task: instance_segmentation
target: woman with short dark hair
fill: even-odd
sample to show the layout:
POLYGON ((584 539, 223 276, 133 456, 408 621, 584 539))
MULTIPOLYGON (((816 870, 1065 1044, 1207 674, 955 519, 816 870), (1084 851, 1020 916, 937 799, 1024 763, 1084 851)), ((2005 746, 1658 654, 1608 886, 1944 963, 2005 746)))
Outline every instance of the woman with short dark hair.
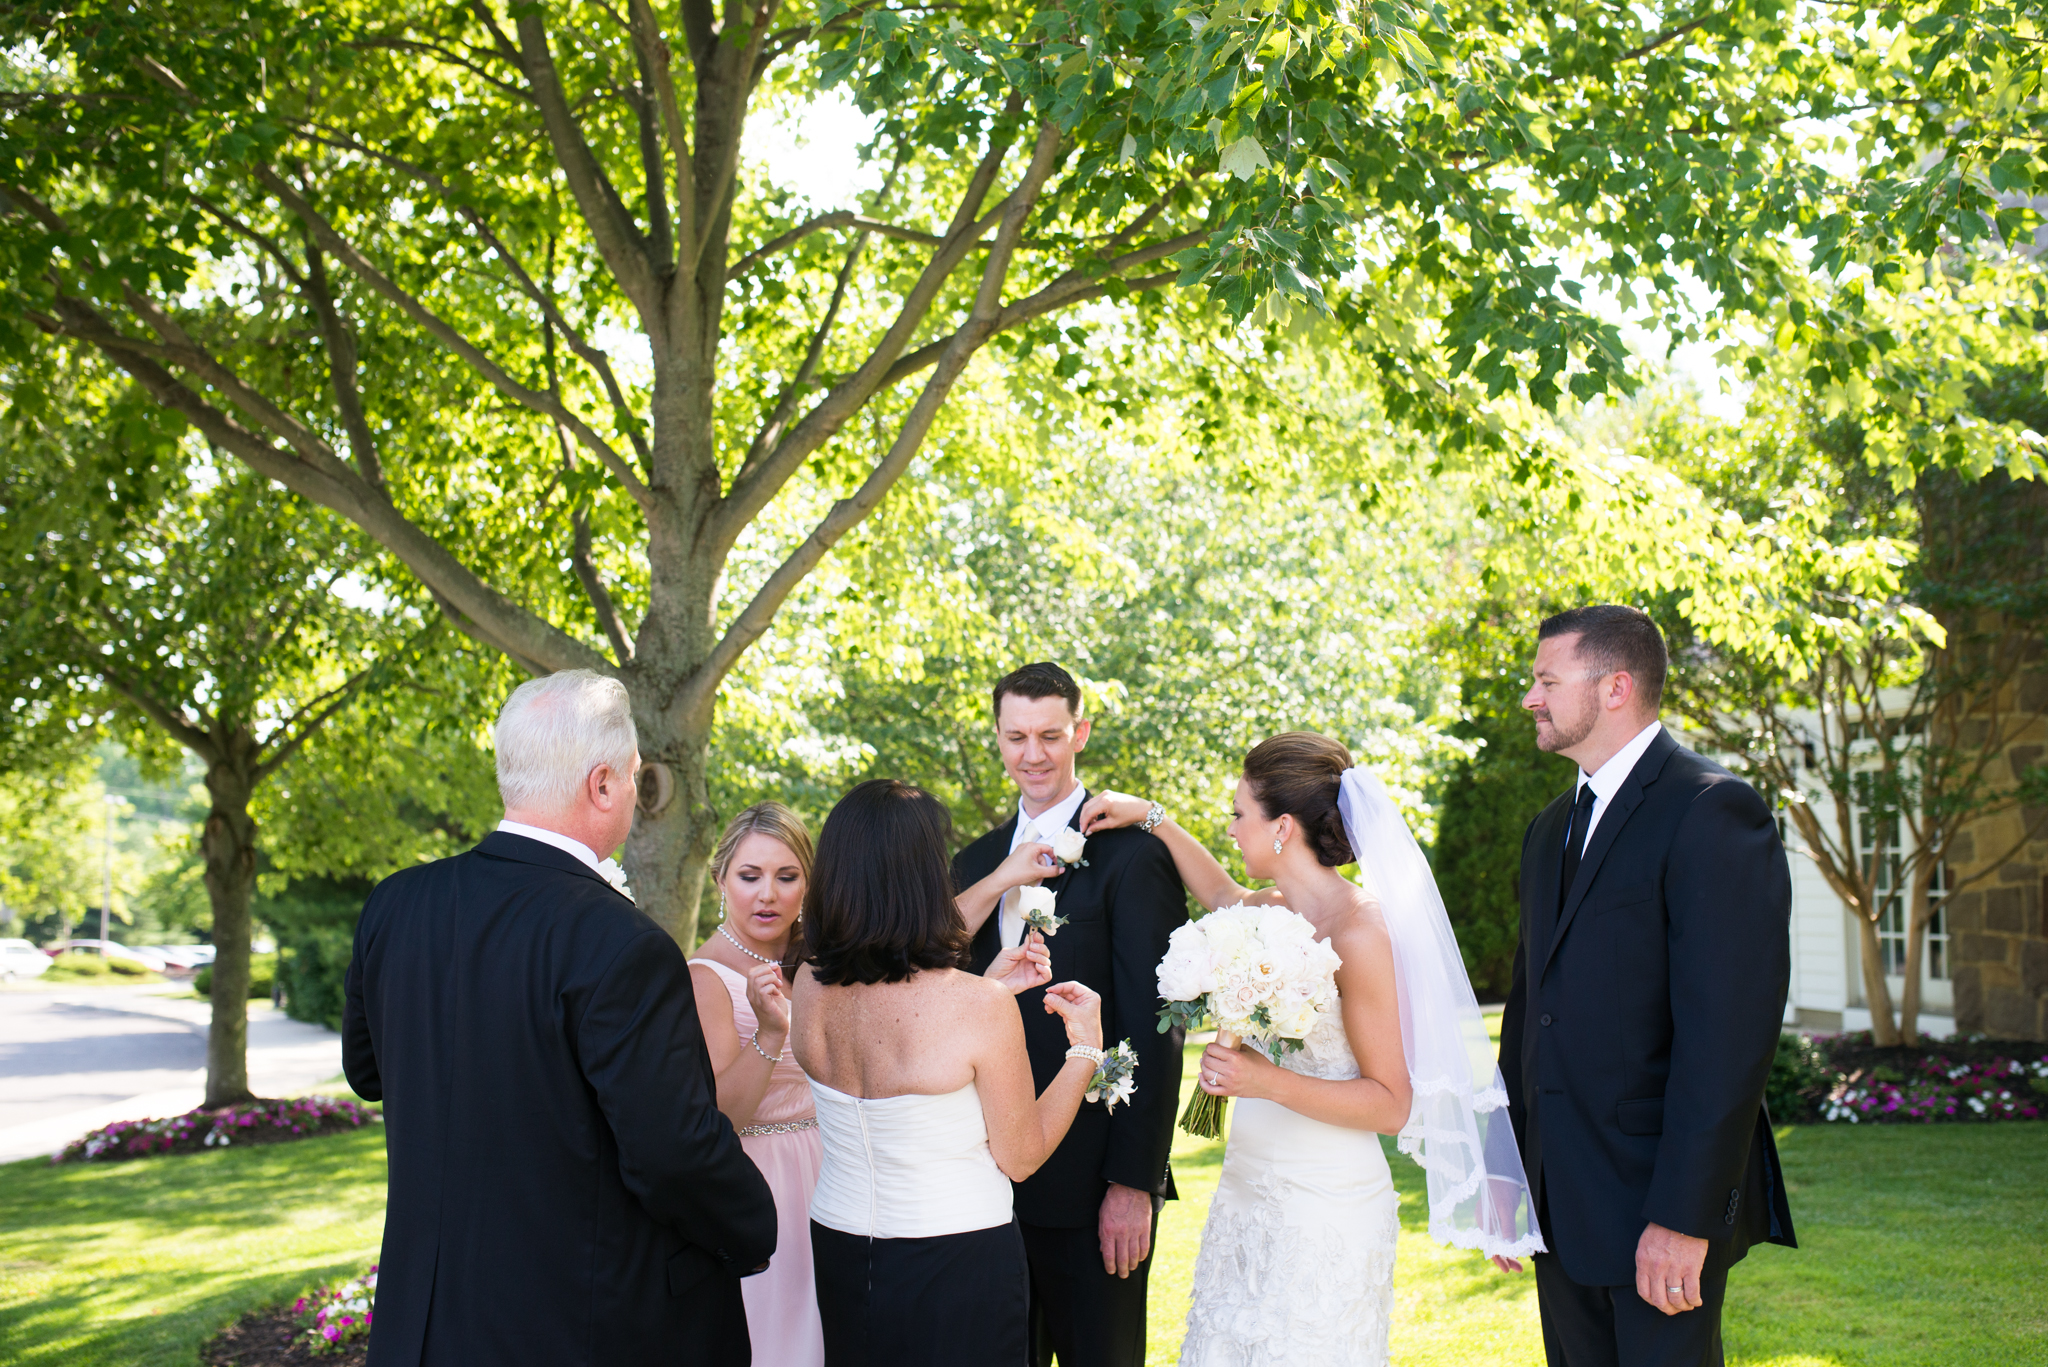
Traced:
POLYGON ((1021 1365, 1026 1360, 1028 1287, 1023 1244, 1011 1212, 1011 1183, 1030 1177, 1066 1135, 1101 1054, 1100 997, 1080 983, 1055 983, 1045 989, 1045 1008, 1063 1018, 1073 1050, 1041 1096, 1035 1094, 1022 1026, 1011 996, 1049 979, 1049 956, 1035 933, 978 977, 961 970, 968 937, 954 899, 948 864, 950 818, 930 794, 895 780, 875 780, 854 787, 826 819, 804 905, 808 958, 794 981, 794 1052, 811 1080, 825 1149, 810 1227, 828 1364, 944 1367, 966 1361, 1021 1365))

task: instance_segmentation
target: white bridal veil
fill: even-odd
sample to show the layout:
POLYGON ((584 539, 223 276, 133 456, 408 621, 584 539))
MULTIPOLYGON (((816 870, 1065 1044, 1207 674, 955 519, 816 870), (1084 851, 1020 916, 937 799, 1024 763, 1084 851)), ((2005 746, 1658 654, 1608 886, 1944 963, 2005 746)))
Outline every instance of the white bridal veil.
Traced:
POLYGON ((1361 884, 1380 902, 1392 943, 1403 1043, 1413 1090, 1412 1110, 1397 1144, 1426 1171, 1431 1236, 1440 1242, 1494 1256, 1523 1257, 1546 1248, 1536 1221, 1524 1168, 1509 1118, 1505 1086, 1437 886, 1424 854, 1382 784, 1364 768, 1352 768, 1342 775, 1338 805, 1359 867, 1361 884))

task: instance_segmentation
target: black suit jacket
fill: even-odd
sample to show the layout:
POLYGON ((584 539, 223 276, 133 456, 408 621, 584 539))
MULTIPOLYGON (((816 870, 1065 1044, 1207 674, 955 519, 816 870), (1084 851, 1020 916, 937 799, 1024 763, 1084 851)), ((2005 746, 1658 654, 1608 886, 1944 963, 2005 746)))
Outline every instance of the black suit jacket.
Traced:
POLYGON ((774 1253, 777 1225, 771 1192, 720 1112, 683 954, 670 936, 573 856, 525 837, 495 831, 468 853, 394 874, 375 889, 360 919, 347 980, 343 1063, 358 1094, 385 1102, 389 1195, 370 1361, 380 1367, 425 1363, 602 1367, 627 1362, 745 1366, 751 1357, 738 1278, 774 1253))
MULTIPOLYGON (((1129 1039, 1139 1058, 1134 1095, 1111 1114, 1099 1103, 1084 1103, 1063 1142, 1039 1170, 1015 1188, 1015 1208, 1022 1223, 1051 1228, 1094 1227, 1109 1182, 1172 1198, 1168 1159, 1182 1069, 1182 1031, 1158 1032, 1156 971, 1172 931, 1188 918, 1185 893, 1169 852, 1157 836, 1128 827, 1089 836, 1083 864, 1045 881, 1057 896, 1057 913, 1069 921, 1047 940, 1053 981, 1079 981, 1102 994, 1105 1044, 1129 1039)), ((1018 996, 1036 1088, 1042 1092, 1062 1067, 1068 1043, 1060 1018, 1043 1010, 1041 988, 1018 996)), ((962 850, 952 865, 956 884, 962 890, 991 873, 1010 852, 1016 816, 962 850)), ((974 971, 984 971, 1001 948, 997 912, 992 912, 972 942, 974 971)))
POLYGON ((1589 1286, 1633 1285, 1635 1248, 1647 1222, 1711 1241, 1719 1258, 1732 1263, 1757 1241, 1793 1244, 1793 1229, 1763 1095, 1780 1028, 1789 977, 1790 871, 1771 811, 1751 786, 1659 732, 1604 811, 1585 848, 1573 885, 1558 905, 1564 836, 1576 793, 1559 796, 1525 833, 1520 879, 1521 933, 1503 1025, 1500 1060, 1516 1129, 1550 1248, 1571 1280, 1589 1286))

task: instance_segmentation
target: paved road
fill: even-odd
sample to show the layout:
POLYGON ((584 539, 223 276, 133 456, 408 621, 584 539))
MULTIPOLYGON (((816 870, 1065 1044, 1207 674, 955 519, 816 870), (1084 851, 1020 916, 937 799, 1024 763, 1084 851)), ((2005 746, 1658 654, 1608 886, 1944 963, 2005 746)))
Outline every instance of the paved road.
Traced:
MULTIPOLYGON (((165 984, 138 986, 24 987, 0 990, 0 1163, 53 1152, 88 1130, 116 1121, 175 1115, 202 1102, 209 1002, 167 997, 165 984)), ((250 1002, 249 1061, 252 1089, 259 1095, 290 1094, 329 1080, 340 1072, 340 1037, 324 1028, 291 1020, 265 1002, 250 1002)))

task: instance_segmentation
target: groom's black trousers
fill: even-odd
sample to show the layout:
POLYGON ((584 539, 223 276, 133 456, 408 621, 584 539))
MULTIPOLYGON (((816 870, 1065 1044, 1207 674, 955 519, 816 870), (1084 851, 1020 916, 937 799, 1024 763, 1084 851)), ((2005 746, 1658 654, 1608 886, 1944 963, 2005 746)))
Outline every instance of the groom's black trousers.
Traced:
MULTIPOLYGON (((1034 1367, 1050 1367, 1056 1358, 1061 1367, 1144 1367, 1146 1333, 1146 1293, 1150 1256, 1125 1279, 1105 1271, 1097 1227, 1055 1228, 1022 1225, 1031 1282, 1031 1359, 1034 1367)), ((1164 1201, 1153 1199, 1152 1246, 1157 1250, 1157 1224, 1164 1201)))
POLYGON ((1710 1251, 1701 1275, 1701 1307, 1669 1317, 1639 1298, 1635 1286, 1585 1286, 1570 1280, 1556 1256, 1540 1253, 1533 1257, 1548 1367, 1723 1367, 1721 1323, 1729 1265, 1718 1249, 1710 1251))

